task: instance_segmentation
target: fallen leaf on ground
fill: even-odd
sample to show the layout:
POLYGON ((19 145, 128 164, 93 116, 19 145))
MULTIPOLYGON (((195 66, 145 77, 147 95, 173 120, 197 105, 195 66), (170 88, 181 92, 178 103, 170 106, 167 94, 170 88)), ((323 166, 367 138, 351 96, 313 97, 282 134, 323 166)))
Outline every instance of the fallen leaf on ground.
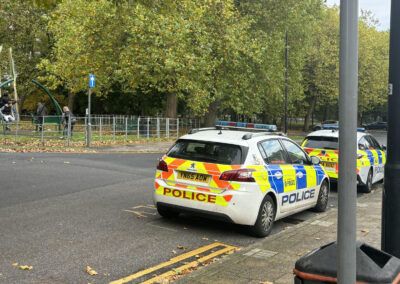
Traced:
POLYGON ((21 265, 19 268, 22 270, 32 270, 33 268, 33 266, 21 265))
POLYGON ((196 258, 200 258, 200 256, 199 255, 195 255, 196 258))
POLYGON ((291 226, 287 226, 283 228, 283 230, 287 230, 287 229, 291 228, 291 226))
POLYGON ((265 282, 261 282, 258 284, 273 284, 273 282, 266 281, 265 282))
POLYGON ((298 252, 297 256, 301 256, 303 254, 299 253, 298 252))
POLYGON ((183 246, 180 245, 176 247, 179 249, 181 249, 186 250, 187 248, 183 246))
POLYGON ((70 162, 68 161, 64 161, 64 164, 70 164, 70 162))
POLYGON ((183 227, 184 231, 185 230, 189 229, 187 227, 183 227))
POLYGON ((32 157, 28 159, 30 160, 28 161, 33 161, 34 159, 34 157, 32 157))
POLYGON ((16 164, 15 160, 14 162, 13 160, 12 164, 16 164))
POLYGON ((86 271, 89 275, 94 276, 92 275, 97 275, 98 273, 89 266, 86 267, 86 271))
POLYGON ((178 253, 174 250, 170 251, 174 254, 178 253))
POLYGON ((204 237, 201 239, 206 240, 210 240, 208 238, 204 237))
POLYGON ((320 240, 320 238, 318 237, 316 237, 315 240, 320 240))
POLYGON ((18 262, 14 263, 11 265, 15 266, 18 266, 18 262))
POLYGON ((140 215, 136 217, 138 218, 136 219, 142 219, 142 216, 140 215))
POLYGON ((366 233, 370 232, 369 231, 368 229, 364 229, 362 230, 361 231, 361 232, 366 233))
POLYGON ((231 250, 229 251, 224 254, 229 255, 233 254, 233 252, 235 251, 231 250))

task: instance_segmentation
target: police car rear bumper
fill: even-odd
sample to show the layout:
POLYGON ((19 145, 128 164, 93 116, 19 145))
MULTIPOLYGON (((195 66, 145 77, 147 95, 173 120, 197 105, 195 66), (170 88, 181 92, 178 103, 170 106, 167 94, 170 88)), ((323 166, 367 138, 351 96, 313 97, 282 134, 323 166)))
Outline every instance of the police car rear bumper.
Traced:
POLYGON ((254 225, 257 218, 260 204, 263 197, 261 191, 256 184, 248 184, 249 191, 226 190, 221 193, 215 193, 190 189, 168 185, 161 179, 156 179, 156 189, 153 194, 153 200, 155 205, 161 204, 170 208, 174 211, 192 212, 213 218, 220 219, 242 225, 254 225))
POLYGON ((225 222, 234 223, 234 221, 227 215, 222 213, 212 212, 204 210, 186 207, 167 203, 161 202, 157 202, 156 204, 157 208, 161 208, 170 210, 175 212, 184 213, 189 213, 216 220, 224 221, 225 222))

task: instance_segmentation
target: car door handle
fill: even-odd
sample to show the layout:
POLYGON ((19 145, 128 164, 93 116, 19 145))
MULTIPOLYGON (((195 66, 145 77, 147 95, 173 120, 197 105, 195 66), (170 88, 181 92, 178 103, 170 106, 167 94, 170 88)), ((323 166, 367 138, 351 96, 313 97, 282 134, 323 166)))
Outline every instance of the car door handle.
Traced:
POLYGON ((283 174, 281 172, 277 172, 274 174, 275 178, 279 179, 283 177, 283 174))

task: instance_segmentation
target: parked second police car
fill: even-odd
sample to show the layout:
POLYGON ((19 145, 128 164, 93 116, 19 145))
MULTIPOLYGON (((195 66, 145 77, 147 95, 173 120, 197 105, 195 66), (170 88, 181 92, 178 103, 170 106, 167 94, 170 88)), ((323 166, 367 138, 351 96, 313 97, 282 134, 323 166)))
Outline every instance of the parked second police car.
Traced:
MULTIPOLYGON (((372 135, 358 130, 357 135, 358 146, 357 153, 357 180, 364 192, 368 193, 371 191, 373 183, 384 180, 384 167, 386 159, 385 147, 380 145, 372 135)), ((302 144, 303 149, 311 155, 314 155, 320 157, 323 165, 329 176, 331 181, 337 180, 338 176, 339 142, 339 133, 338 128, 332 128, 313 132, 307 135, 302 144)))
POLYGON ((167 217, 176 216, 182 212, 195 212, 214 218, 221 219, 239 224, 251 226, 252 233, 256 236, 263 237, 270 233, 274 221, 297 212, 311 208, 321 212, 326 209, 329 193, 329 178, 324 169, 319 165, 320 159, 316 157, 311 157, 290 139, 273 133, 263 132, 250 132, 246 130, 233 130, 221 127, 210 129, 194 129, 189 134, 182 136, 166 154, 160 159, 157 169, 155 181, 154 201, 160 215, 167 217))

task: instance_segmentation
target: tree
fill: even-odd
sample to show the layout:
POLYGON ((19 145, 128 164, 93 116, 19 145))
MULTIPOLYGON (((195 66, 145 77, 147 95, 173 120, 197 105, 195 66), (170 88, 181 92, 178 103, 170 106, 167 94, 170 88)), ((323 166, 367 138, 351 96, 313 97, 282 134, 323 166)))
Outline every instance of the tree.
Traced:
POLYGON ((68 103, 71 110, 73 107, 73 101, 77 92, 86 91, 88 87, 88 74, 96 74, 96 93, 102 95, 106 95, 114 82, 114 73, 119 64, 119 56, 121 47, 124 43, 124 31, 120 23, 121 18, 117 12, 117 8, 114 4, 107 0, 95 0, 90 2, 83 0, 75 0, 73 1, 65 1, 58 5, 50 20, 48 28, 54 38, 55 42, 51 56, 43 60, 40 65, 41 69, 46 71, 45 79, 51 84, 52 89, 56 89, 59 86, 63 86, 68 89, 68 103))
POLYGON ((51 45, 51 39, 46 29, 49 10, 44 8, 22 0, 3 0, 0 5, 0 42, 3 47, 3 51, 0 57, 1 74, 6 74, 11 75, 7 49, 12 48, 16 71, 18 73, 19 103, 19 113, 21 113, 25 100, 34 90, 30 84, 31 79, 37 78, 41 73, 36 67, 39 62, 49 54, 51 45))

